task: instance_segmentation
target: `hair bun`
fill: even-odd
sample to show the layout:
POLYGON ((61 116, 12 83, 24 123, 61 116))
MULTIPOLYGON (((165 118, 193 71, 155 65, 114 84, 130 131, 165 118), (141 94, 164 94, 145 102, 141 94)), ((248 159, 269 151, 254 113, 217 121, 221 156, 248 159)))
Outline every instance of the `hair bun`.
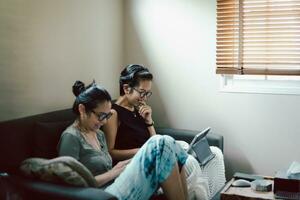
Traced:
POLYGON ((84 91, 85 91, 85 84, 82 82, 78 80, 77 80, 72 87, 72 91, 73 93, 76 97, 84 91))

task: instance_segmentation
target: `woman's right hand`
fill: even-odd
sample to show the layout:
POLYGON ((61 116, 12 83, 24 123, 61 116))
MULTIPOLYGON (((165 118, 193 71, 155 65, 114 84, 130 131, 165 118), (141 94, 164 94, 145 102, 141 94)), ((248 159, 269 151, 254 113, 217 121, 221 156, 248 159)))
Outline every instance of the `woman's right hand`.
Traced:
POLYGON ((130 161, 131 159, 127 160, 126 160, 118 162, 112 169, 107 172, 104 173, 99 175, 95 176, 95 178, 98 184, 98 187, 100 187, 119 176, 120 174, 125 168, 130 161))
POLYGON ((123 171, 127 165, 131 160, 132 159, 128 159, 128 160, 121 161, 116 164, 112 169, 112 170, 114 173, 115 177, 119 176, 123 171))
POLYGON ((145 123, 150 124, 153 122, 152 117, 152 109, 148 104, 147 106, 146 102, 138 102, 140 103, 138 107, 137 108, 138 111, 140 115, 145 121, 145 123))

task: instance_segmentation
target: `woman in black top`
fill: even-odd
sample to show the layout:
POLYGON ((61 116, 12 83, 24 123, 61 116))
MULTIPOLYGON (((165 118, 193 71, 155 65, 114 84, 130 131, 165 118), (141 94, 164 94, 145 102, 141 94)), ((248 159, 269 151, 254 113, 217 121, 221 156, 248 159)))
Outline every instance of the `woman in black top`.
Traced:
MULTIPOLYGON (((103 127, 108 147, 109 152, 114 162, 125 160, 133 157, 148 139, 156 134, 152 117, 152 108, 146 103, 148 99, 152 94, 151 90, 152 84, 153 76, 145 67, 138 65, 128 65, 121 73, 119 82, 120 86, 120 96, 112 106, 112 116, 103 127)), ((208 199, 208 186, 206 181, 200 177, 195 179, 193 176, 198 175, 202 173, 199 165, 196 159, 189 155, 185 166, 185 176, 187 180, 188 192, 191 198, 200 199, 208 199), (194 188, 198 191, 196 193, 194 188)))
POLYGON ((148 69, 140 65, 129 65, 121 72, 120 81, 120 96, 112 106, 112 116, 108 122, 103 128, 107 141, 109 151, 114 161, 124 160, 133 157, 141 146, 152 136, 156 134, 153 124, 154 124, 152 117, 152 110, 150 106, 146 104, 147 100, 152 95, 151 89, 153 76, 148 69))

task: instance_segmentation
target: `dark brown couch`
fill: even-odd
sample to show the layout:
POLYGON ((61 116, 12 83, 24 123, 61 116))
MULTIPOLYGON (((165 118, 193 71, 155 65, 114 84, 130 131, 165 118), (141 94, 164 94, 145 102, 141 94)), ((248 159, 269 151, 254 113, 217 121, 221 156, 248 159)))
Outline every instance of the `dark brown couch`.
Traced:
MULTIPOLYGON (((62 132, 66 127, 72 123, 75 117, 70 109, 56 111, 2 122, 0 122, 0 199, 36 199, 40 200, 45 199, 87 199, 91 200, 112 199, 116 198, 100 189, 94 188, 82 188, 70 186, 53 184, 25 178, 21 176, 18 169, 21 162, 25 159, 31 157, 53 158, 57 156, 56 146, 62 132)), ((165 134, 173 136, 176 139, 183 140, 190 142, 194 136, 198 131, 182 130, 167 128, 156 128, 158 134, 165 134)), ((218 147, 223 151, 223 137, 212 132, 208 137, 209 144, 218 147)))

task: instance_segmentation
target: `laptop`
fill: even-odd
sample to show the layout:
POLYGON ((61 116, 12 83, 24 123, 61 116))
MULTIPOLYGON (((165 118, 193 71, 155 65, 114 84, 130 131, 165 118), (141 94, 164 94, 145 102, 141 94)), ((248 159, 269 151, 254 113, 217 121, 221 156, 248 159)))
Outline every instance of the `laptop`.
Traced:
POLYGON ((207 163, 215 157, 215 156, 214 152, 213 154, 208 143, 206 136, 212 128, 208 127, 196 135, 191 142, 188 147, 187 152, 196 158, 201 166, 203 166, 207 164, 207 163))

